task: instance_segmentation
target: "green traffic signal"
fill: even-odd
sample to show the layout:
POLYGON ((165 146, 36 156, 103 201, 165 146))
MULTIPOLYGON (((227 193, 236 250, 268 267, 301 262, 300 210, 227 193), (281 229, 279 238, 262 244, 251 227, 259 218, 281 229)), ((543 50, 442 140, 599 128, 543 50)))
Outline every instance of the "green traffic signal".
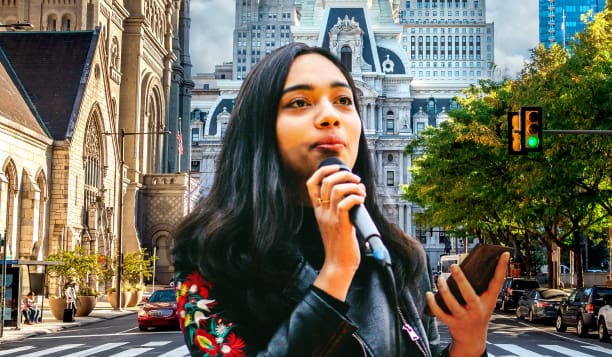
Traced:
POLYGON ((525 148, 525 152, 542 152, 542 107, 521 107, 520 115, 521 119, 523 140, 525 148))
POLYGON ((527 146, 530 148, 537 148, 539 145, 539 140, 537 136, 530 136, 527 140, 527 146))

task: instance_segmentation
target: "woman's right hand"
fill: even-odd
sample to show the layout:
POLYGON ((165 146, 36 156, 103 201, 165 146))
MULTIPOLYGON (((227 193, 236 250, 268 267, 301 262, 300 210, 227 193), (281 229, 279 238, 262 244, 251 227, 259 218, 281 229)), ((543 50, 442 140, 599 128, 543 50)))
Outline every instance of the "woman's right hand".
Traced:
POLYGON ((361 261, 361 256, 358 242, 356 238, 356 231, 350 220, 349 211, 356 205, 363 204, 366 194, 365 186, 361 182, 360 177, 348 171, 340 171, 339 165, 328 165, 320 167, 308 180, 306 184, 318 224, 325 253, 325 259, 318 276, 313 284, 339 300, 344 301, 353 277, 361 261))

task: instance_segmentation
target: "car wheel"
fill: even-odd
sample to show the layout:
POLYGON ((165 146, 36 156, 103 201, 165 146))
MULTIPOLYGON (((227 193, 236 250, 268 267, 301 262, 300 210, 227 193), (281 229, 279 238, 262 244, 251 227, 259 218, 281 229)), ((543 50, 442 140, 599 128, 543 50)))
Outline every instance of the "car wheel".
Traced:
POLYGON ((605 322, 602 317, 602 319, 599 320, 598 327, 598 336, 600 341, 603 342, 608 342, 610 338, 608 331, 606 327, 605 322))
POLYGON ((534 322, 536 320, 532 309, 530 309, 528 315, 528 319, 530 322, 534 322))
POLYGON ((588 330, 584 325, 584 323, 582 317, 579 317, 578 320, 576 328, 577 335, 580 337, 586 337, 588 334, 588 330))
POLYGON ((140 331, 148 331, 148 328, 143 326, 139 326, 140 331))
POLYGON ((567 327, 563 321, 562 316, 563 315, 559 314, 557 316, 555 327, 557 332, 565 332, 567 327))
POLYGON ((520 308, 518 306, 516 309, 516 317, 519 319, 523 319, 523 317, 520 312, 520 308))

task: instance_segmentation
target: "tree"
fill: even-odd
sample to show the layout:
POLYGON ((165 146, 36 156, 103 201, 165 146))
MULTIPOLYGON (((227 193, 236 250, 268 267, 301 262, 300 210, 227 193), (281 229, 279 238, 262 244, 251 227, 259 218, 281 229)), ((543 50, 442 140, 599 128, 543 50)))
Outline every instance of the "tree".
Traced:
MULTIPOLYGON (((529 265, 532 246, 540 240, 549 247, 554 242, 577 253, 577 263, 580 268, 581 236, 600 232, 611 225, 612 188, 610 175, 612 171, 612 142, 609 136, 545 135, 544 152, 511 157, 507 154, 506 113, 524 106, 543 106, 545 129, 610 129, 612 125, 612 84, 609 75, 612 71, 610 8, 599 14, 567 52, 557 46, 547 50, 541 46, 533 50, 531 59, 517 80, 505 80, 501 82, 484 81, 467 89, 458 99, 461 109, 449 113, 453 120, 439 128, 427 130, 406 151, 415 156, 411 182, 404 190, 404 198, 419 204, 425 210, 421 218, 432 225, 456 227, 460 225, 480 229, 491 242, 515 246, 515 255, 529 265)), ((581 268, 577 281, 582 282, 581 268)))

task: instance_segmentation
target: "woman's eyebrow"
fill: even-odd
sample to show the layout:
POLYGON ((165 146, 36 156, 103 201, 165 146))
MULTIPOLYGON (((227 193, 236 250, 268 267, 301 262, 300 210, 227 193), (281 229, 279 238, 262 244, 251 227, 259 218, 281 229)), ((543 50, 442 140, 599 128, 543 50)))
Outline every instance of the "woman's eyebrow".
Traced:
MULTIPOLYGON (((307 84, 298 84, 283 89, 282 94, 283 95, 287 93, 292 91, 303 90, 313 90, 314 86, 307 84)), ((331 84, 330 87, 335 88, 342 87, 350 89, 350 87, 347 82, 337 81, 331 84)))

